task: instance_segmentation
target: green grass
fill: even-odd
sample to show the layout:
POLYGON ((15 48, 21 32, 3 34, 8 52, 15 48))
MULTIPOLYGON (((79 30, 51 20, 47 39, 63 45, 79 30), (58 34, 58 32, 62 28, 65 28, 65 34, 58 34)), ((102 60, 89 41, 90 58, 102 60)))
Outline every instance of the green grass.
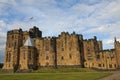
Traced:
POLYGON ((38 69, 40 70, 33 71, 33 73, 62 73, 75 72, 97 72, 97 71, 87 68, 60 68, 56 69, 52 68, 54 69, 44 68, 42 69, 38 69))
POLYGON ((74 72, 76 73, 71 72, 69 73, 21 73, 17 74, 19 73, 11 74, 0 74, 0 80, 97 80, 103 77, 110 75, 109 73, 94 72, 74 72))
POLYGON ((112 73, 106 73, 108 72, 104 73, 105 72, 99 72, 91 69, 85 68, 62 68, 54 69, 50 69, 46 68, 48 69, 42 68, 44 69, 41 69, 34 71, 31 73, 0 73, 0 80, 97 80, 106 76, 112 75, 110 74, 112 73))

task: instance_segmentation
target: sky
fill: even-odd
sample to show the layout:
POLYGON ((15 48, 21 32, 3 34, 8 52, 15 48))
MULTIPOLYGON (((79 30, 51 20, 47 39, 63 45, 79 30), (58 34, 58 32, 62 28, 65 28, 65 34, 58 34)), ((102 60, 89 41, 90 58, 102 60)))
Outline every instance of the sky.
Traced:
POLYGON ((114 37, 116 37, 118 41, 119 40, 120 40, 120 15, 120 0, 0 0, 0 61, 3 61, 3 57, 5 52, 6 38, 7 31, 14 29, 17 29, 22 28, 23 30, 27 30, 32 27, 35 26, 36 26, 43 32, 43 36, 58 36, 61 32, 65 31, 71 33, 74 31, 78 34, 82 34, 84 39, 94 38, 93 37, 93 36, 97 36, 97 39, 103 41, 103 49, 109 49, 114 48, 114 37))

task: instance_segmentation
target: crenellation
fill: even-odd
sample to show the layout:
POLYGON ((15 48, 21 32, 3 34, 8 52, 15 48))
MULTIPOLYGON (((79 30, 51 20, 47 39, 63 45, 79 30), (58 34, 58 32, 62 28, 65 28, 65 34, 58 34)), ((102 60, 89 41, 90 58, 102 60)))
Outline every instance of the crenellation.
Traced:
POLYGON ((7 34, 6 48, 4 60, 4 65, 2 69, 4 71, 8 70, 12 70, 15 72, 21 72, 25 70, 26 71, 27 70, 28 71, 38 69, 44 67, 48 68, 50 67, 54 68, 61 67, 83 67, 101 69, 106 69, 110 70, 112 69, 116 69, 120 68, 120 42, 115 39, 114 44, 115 48, 113 49, 103 50, 102 40, 97 40, 97 38, 95 35, 93 38, 89 39, 83 39, 83 35, 81 34, 77 34, 74 32, 70 34, 67 32, 61 32, 61 34, 57 37, 49 37, 51 36, 46 37, 42 37, 42 31, 40 31, 35 25, 34 27, 29 29, 29 31, 22 31, 22 29, 17 29, 8 31, 7 34))

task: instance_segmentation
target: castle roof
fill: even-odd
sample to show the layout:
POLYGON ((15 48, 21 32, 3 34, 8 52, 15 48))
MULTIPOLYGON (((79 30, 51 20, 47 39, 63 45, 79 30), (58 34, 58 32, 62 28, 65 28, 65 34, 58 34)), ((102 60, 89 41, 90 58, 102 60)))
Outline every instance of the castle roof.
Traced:
POLYGON ((32 38, 28 38, 24 44, 24 46, 35 46, 35 43, 33 39, 32 38))

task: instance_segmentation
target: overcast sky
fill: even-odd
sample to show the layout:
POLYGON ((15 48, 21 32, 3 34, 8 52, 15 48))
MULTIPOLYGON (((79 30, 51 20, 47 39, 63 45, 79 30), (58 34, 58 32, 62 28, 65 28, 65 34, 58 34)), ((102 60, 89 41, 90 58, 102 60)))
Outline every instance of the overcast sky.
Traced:
POLYGON ((2 58, 4 54, 6 35, 6 34, 8 30, 17 29, 22 28, 23 30, 27 30, 32 27, 35 26, 39 27, 40 30, 43 31, 43 36, 57 36, 63 31, 67 31, 71 34, 74 30, 77 34, 83 34, 84 39, 92 38, 93 36, 97 36, 98 40, 102 40, 103 42, 103 48, 105 49, 109 49, 113 48, 113 43, 115 35, 119 41, 120 37, 120 0, 0 0, 0 54, 2 58))

